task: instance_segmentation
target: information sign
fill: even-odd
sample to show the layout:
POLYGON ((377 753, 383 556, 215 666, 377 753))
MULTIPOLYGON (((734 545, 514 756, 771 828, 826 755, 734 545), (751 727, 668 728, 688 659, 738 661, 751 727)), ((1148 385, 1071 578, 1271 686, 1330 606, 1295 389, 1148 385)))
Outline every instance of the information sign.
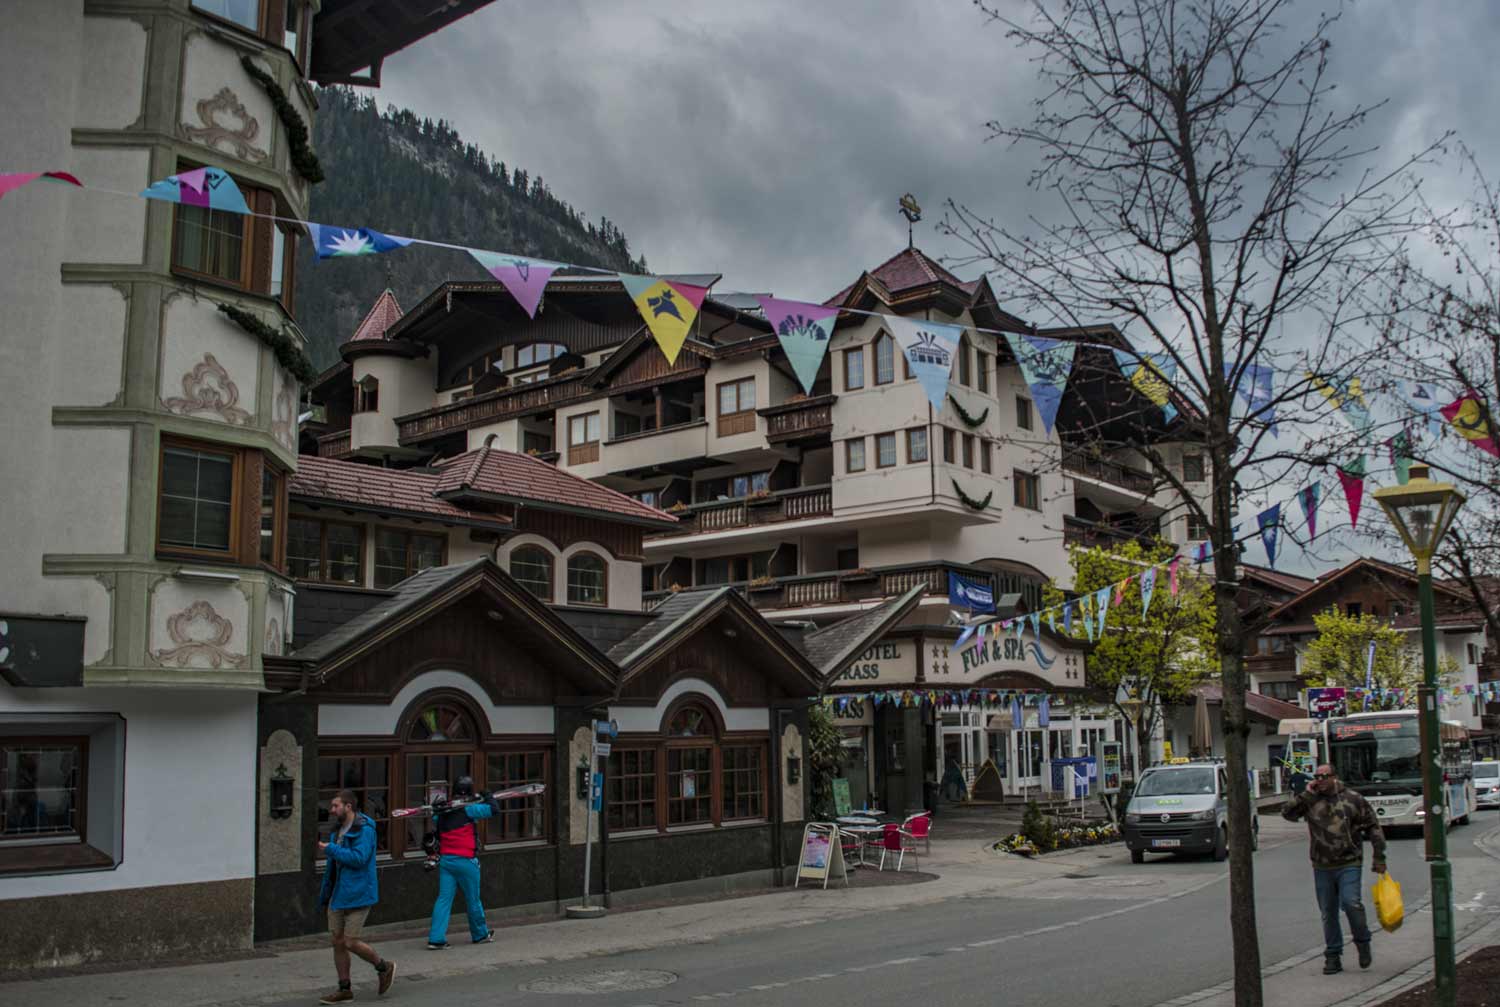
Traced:
POLYGON ((850 783, 847 778, 837 777, 832 780, 833 795, 835 806, 836 817, 842 817, 850 815, 852 810, 850 783))
POLYGON ((1101 743, 1101 792, 1105 794, 1118 794, 1121 790, 1123 742, 1108 741, 1101 743))
POLYGON ((793 887, 799 886, 801 880, 820 881, 825 889, 830 876, 839 876, 848 885, 847 868, 843 859, 838 825, 830 823, 807 823, 804 828, 796 879, 793 887))

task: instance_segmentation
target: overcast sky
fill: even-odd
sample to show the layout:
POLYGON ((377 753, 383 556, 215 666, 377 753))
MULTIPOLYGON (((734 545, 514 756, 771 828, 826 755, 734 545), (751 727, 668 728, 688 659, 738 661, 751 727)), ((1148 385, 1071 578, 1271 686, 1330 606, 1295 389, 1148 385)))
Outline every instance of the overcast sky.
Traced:
MULTIPOLYGON (((962 252, 934 231, 944 198, 956 198, 1007 222, 1021 221, 1036 204, 1025 185, 1030 163, 1026 152, 984 138, 986 120, 1025 121, 1037 89, 1035 69, 968 0, 820 0, 816 4, 786 0, 552 0, 544 4, 499 0, 387 61, 378 99, 444 119, 496 157, 543 176, 554 193, 590 215, 614 219, 656 272, 723 272, 722 290, 770 290, 782 296, 822 299, 905 245, 905 227, 895 201, 911 190, 926 210, 917 243, 936 256, 962 252)), ((1493 62, 1500 6, 1483 0, 1372 0, 1350 4, 1334 36, 1332 67, 1344 93, 1392 103, 1372 124, 1372 133, 1391 153, 1413 149, 1445 128, 1459 128, 1481 152, 1495 151, 1493 62)))

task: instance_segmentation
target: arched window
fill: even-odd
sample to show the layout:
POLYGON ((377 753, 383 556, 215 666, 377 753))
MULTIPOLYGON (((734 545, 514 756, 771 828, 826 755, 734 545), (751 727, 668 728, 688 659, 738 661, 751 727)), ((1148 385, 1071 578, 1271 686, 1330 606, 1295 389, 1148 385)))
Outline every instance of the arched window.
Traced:
POLYGON ((667 725, 666 766, 667 809, 666 822, 668 826, 707 823, 714 821, 716 724, 706 707, 687 704, 673 713, 667 725))
POLYGON ((607 565, 604 559, 594 553, 580 552, 569 558, 567 568, 567 600, 569 604, 597 605, 602 606, 607 604, 607 565))
POLYGON ((540 546, 530 545, 515 549, 510 555, 510 575, 537 598, 549 604, 553 601, 553 558, 551 552, 540 546))
MULTIPOLYGON (((462 776, 475 776, 475 751, 479 743, 474 722, 467 712, 454 702, 437 701, 421 705, 411 719, 406 733, 405 776, 405 806, 414 807, 429 803, 433 795, 451 796, 454 783, 462 776)), ((419 817, 407 820, 405 850, 420 850, 422 834, 427 826, 426 820, 419 817)))
POLYGON ((566 351, 566 347, 557 343, 534 343, 517 347, 515 358, 515 369, 522 369, 552 360, 566 351))
POLYGON ((892 383, 895 379, 895 360, 896 346, 893 336, 883 332, 875 339, 875 385, 882 385, 892 383))
POLYGON ((354 384, 354 399, 352 412, 357 413, 378 411, 379 380, 372 375, 367 375, 354 384))

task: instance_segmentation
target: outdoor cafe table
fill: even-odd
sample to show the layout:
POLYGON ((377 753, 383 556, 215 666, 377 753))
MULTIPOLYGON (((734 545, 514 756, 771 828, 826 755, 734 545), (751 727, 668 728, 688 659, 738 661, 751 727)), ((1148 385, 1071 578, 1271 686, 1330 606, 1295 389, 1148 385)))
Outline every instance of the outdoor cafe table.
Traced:
POLYGON ((865 850, 869 842, 875 837, 883 833, 884 827, 876 819, 860 816, 844 816, 836 819, 841 830, 855 836, 859 841, 859 866, 868 866, 865 857, 865 850))

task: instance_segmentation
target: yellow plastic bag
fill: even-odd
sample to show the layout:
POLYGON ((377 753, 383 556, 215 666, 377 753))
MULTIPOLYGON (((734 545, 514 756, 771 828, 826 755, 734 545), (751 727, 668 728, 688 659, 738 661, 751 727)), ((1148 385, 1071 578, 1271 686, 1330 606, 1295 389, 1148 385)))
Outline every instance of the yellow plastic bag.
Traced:
POLYGON ((1380 926, 1388 932, 1394 932, 1401 927, 1404 917, 1404 908, 1400 886, 1388 872, 1379 876, 1372 889, 1373 897, 1380 926))

